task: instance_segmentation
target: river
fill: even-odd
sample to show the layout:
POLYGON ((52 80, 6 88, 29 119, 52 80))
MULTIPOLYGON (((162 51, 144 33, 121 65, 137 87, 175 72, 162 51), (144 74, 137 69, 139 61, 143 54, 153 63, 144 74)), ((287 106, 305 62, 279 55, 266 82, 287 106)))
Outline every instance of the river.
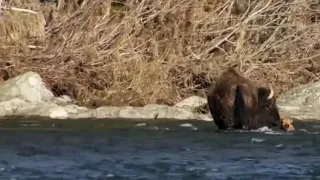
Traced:
POLYGON ((142 180, 155 179, 163 180, 170 179, 178 180, 211 179, 217 180, 278 179, 320 179, 320 156, 319 139, 320 125, 312 123, 295 123, 296 131, 292 133, 280 133, 280 131, 238 132, 223 132, 216 129, 211 122, 189 121, 151 121, 146 123, 133 121, 117 120, 64 120, 56 121, 42 120, 38 121, 22 120, 6 120, 0 122, 0 179, 17 180, 40 180, 63 179, 67 180, 116 179, 138 179, 142 180))

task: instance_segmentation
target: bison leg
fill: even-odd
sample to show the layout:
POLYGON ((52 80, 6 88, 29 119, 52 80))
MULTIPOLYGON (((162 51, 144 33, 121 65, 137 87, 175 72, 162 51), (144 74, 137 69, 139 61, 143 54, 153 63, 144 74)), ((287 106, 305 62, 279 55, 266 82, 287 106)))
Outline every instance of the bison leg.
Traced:
POLYGON ((216 125, 218 128, 219 129, 226 129, 228 127, 224 117, 224 108, 223 108, 221 103, 221 99, 215 96, 209 96, 207 99, 210 112, 216 125))
POLYGON ((241 126, 241 122, 237 121, 239 120, 234 117, 235 104, 237 89, 237 85, 233 85, 230 89, 230 91, 226 99, 226 103, 224 103, 225 107, 226 114, 229 121, 229 126, 233 127, 234 128, 240 128, 241 126))

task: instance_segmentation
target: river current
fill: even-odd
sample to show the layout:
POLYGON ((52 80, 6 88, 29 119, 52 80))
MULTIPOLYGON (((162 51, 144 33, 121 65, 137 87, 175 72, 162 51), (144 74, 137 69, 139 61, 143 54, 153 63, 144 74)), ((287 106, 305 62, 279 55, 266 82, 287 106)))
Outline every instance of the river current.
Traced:
POLYGON ((38 121, 28 120, 6 120, 0 122, 0 180, 49 180, 54 179, 77 180, 124 179, 129 180, 133 179, 146 180, 152 179, 167 180, 188 180, 201 179, 226 180, 268 179, 272 180, 283 179, 320 179, 320 152, 319 139, 320 125, 315 123, 295 123, 296 131, 292 133, 286 133, 276 130, 261 129, 255 132, 227 132, 217 130, 211 122, 189 121, 149 121, 143 122, 119 120, 66 120, 54 121, 42 120, 38 121))

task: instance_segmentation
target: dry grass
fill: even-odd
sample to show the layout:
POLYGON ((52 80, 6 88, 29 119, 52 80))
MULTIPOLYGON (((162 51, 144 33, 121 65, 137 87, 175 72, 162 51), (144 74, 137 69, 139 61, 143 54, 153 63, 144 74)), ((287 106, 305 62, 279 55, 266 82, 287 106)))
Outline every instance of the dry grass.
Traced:
POLYGON ((80 5, 71 0, 65 1, 64 6, 57 7, 52 4, 44 4, 34 0, 10 0, 8 5, 21 8, 30 9, 39 13, 38 15, 6 10, 0 22, 0 51, 1 67, 10 70, 12 76, 31 70, 39 73, 56 95, 67 94, 76 98, 81 104, 92 105, 128 105, 140 106, 148 103, 173 104, 190 95, 203 95, 209 83, 227 66, 235 66, 247 76, 263 84, 272 84, 278 94, 294 86, 312 81, 317 81, 319 76, 320 50, 320 3, 316 0, 227 0, 164 0, 160 1, 148 0, 128 0, 122 9, 116 12, 110 0, 83 1, 80 5))

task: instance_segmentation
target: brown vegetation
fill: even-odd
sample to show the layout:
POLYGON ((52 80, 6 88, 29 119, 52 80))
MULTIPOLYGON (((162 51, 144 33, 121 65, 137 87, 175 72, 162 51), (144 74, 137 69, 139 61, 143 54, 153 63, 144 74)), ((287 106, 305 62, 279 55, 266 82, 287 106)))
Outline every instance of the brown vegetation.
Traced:
POLYGON ((190 95, 203 95, 209 85, 225 67, 235 66, 248 77, 261 83, 273 84, 276 95, 296 85, 318 80, 320 57, 320 1, 310 0, 171 0, 128 0, 122 8, 117 8, 112 1, 102 0, 63 1, 59 6, 49 3, 41 3, 37 0, 8 0, 6 6, 34 10, 37 14, 9 10, 5 10, 0 22, 0 67, 9 71, 12 76, 31 70, 39 73, 56 95, 65 94, 71 95, 83 104, 90 105, 105 105, 109 104, 124 105, 130 104, 138 106, 148 103, 173 104, 190 95))

